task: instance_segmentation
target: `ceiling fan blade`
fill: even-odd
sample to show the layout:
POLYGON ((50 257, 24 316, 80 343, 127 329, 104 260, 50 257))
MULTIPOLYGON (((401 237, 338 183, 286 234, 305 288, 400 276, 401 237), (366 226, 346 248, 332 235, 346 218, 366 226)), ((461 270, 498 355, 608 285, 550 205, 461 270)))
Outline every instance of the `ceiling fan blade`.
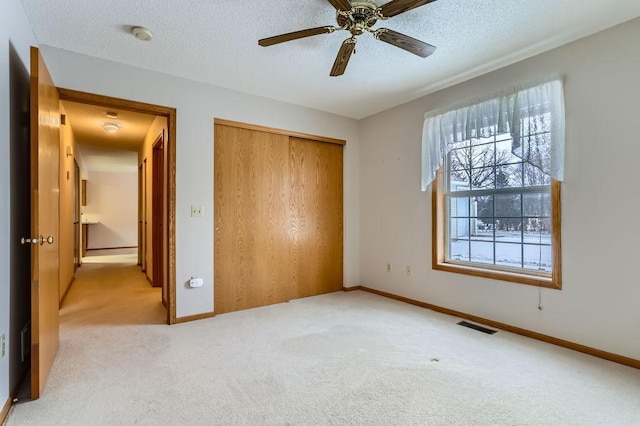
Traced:
POLYGON ((386 17, 390 17, 394 16, 435 1, 436 0, 393 0, 381 6, 381 11, 382 15, 386 17))
POLYGON ((347 11, 351 10, 352 6, 348 0, 328 0, 334 7, 335 8, 340 11, 347 11))
POLYGON ((258 41, 258 45, 265 47, 281 43, 298 39, 322 34, 331 33, 335 31, 335 27, 329 26, 323 26, 325 27, 320 27, 297 31, 293 32, 262 39, 258 41))
POLYGON ((338 53, 330 74, 333 77, 342 75, 345 71, 350 58, 354 50, 357 41, 355 37, 352 37, 344 41, 338 53))
POLYGON ((375 38, 382 41, 405 50, 409 52, 424 58, 429 56, 434 53, 436 47, 427 43, 403 34, 385 28, 381 28, 374 33, 375 38))

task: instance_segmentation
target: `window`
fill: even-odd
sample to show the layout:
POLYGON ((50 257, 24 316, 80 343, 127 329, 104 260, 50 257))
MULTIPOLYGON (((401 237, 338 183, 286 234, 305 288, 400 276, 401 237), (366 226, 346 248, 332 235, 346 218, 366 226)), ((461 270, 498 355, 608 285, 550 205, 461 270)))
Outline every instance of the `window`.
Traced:
MULTIPOLYGON (((558 128, 559 122, 564 127, 564 109, 553 108, 548 97, 528 97, 529 103, 522 104, 507 97, 520 94, 516 92, 504 98, 498 98, 428 118, 425 124, 425 135, 434 134, 433 126, 439 126, 437 133, 446 140, 440 165, 432 158, 427 158, 427 163, 436 163, 437 169, 433 190, 433 268, 436 269, 553 288, 561 288, 560 181, 554 177, 562 176, 562 158, 553 158, 563 147, 557 147, 558 140, 565 135, 558 128), (514 119, 501 123, 498 116, 505 111, 504 105, 517 109, 518 114, 506 113, 514 119), (492 110, 496 100, 499 106, 495 115, 499 120, 492 120, 492 110), (461 117, 464 127, 455 122, 461 117)), ((425 146, 423 140, 423 152, 434 153, 433 147, 425 146)), ((423 166, 423 190, 425 171, 423 166)))

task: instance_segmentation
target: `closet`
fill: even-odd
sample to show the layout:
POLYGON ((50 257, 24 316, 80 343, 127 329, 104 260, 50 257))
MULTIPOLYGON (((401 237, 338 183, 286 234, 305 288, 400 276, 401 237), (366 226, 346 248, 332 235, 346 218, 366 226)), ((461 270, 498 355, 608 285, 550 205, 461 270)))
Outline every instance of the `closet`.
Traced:
POLYGON ((343 147, 345 141, 290 132, 216 119, 214 143, 214 308, 216 314, 252 308, 340 290, 343 285, 343 147))

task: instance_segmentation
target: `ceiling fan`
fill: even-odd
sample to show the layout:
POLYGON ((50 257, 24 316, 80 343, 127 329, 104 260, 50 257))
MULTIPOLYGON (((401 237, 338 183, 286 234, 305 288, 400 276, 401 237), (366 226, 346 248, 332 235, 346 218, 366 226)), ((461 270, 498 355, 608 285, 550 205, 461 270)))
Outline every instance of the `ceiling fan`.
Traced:
POLYGON ((337 30, 348 30, 352 35, 342 43, 329 76, 339 76, 344 74, 351 55, 355 52, 356 37, 366 32, 372 33, 375 38, 400 48, 424 58, 435 52, 435 46, 386 28, 372 29, 378 20, 385 20, 389 18, 435 1, 436 0, 393 0, 381 6, 377 5, 376 0, 327 0, 337 11, 337 26, 326 26, 297 31, 258 40, 259 45, 265 47, 289 41, 317 35, 331 33, 337 30))

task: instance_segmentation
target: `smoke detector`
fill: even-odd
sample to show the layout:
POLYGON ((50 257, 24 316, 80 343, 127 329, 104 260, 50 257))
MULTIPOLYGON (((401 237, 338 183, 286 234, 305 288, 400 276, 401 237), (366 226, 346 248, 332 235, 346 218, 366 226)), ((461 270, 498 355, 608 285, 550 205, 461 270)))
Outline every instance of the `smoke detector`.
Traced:
POLYGON ((143 27, 135 26, 137 27, 133 27, 131 31, 134 36, 138 39, 142 41, 151 41, 153 37, 153 36, 152 32, 148 29, 143 27))

